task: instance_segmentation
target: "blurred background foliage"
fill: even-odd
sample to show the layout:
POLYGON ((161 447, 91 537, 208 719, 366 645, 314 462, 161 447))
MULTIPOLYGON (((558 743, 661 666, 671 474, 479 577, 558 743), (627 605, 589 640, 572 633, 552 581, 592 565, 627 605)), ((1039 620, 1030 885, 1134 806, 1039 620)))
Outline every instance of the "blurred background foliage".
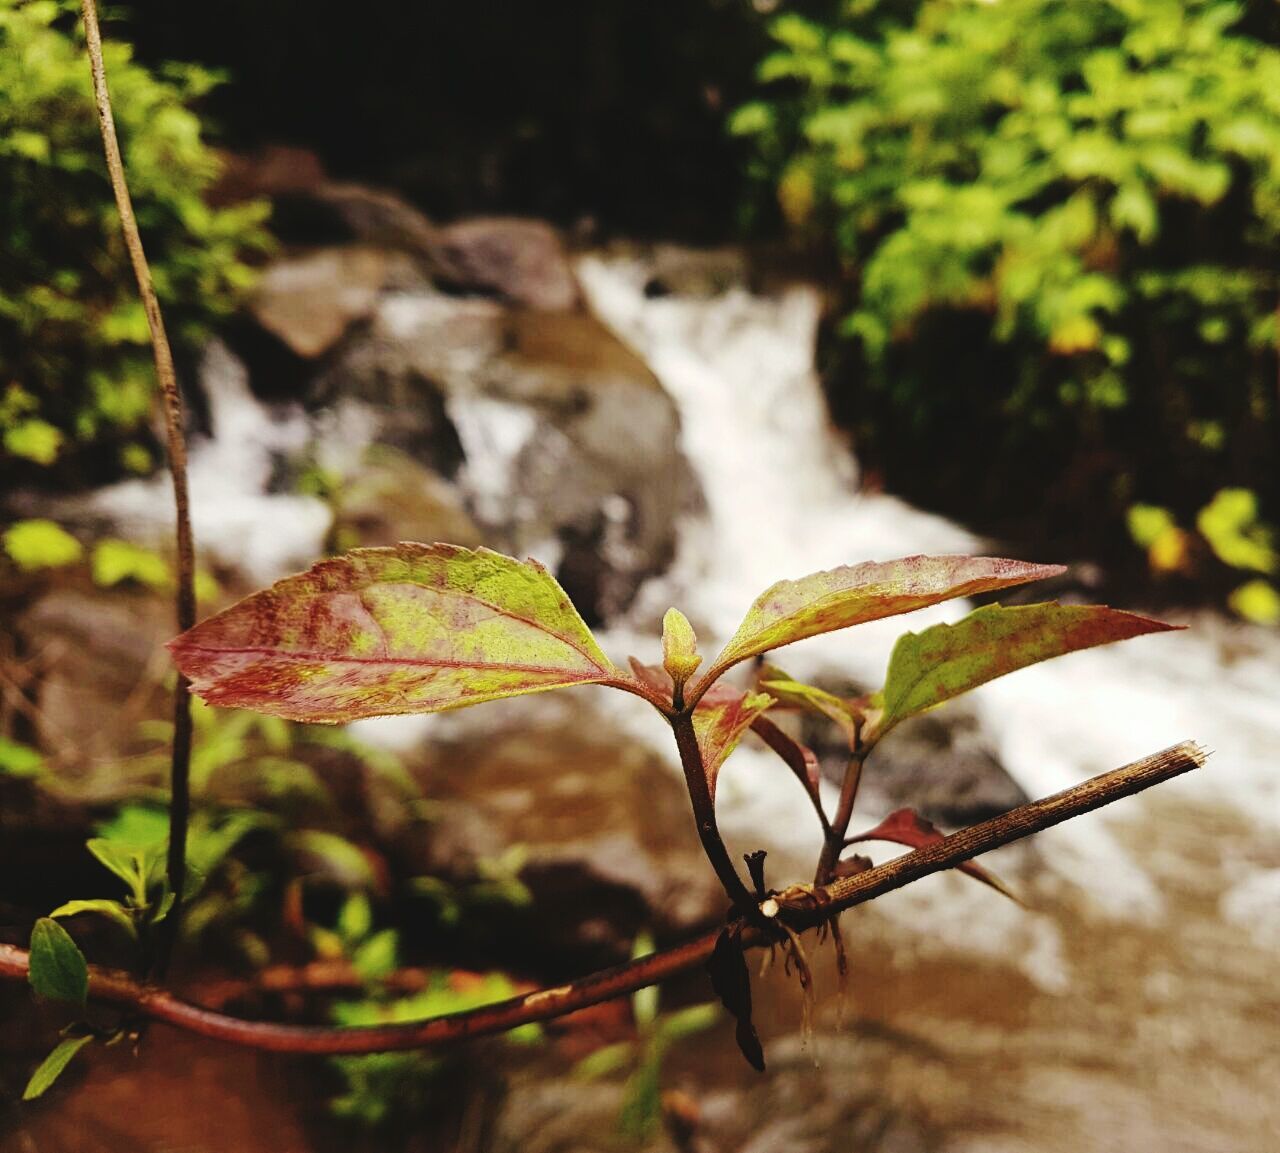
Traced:
MULTIPOLYGON (((62 0, 0 0, 0 225, 5 237, 0 286, 0 485, 31 479, 33 467, 45 470, 42 482, 82 485, 127 471, 148 473, 155 457, 150 422, 153 371, 146 319, 134 287, 107 182, 91 90, 77 26, 78 5, 62 0)), ((218 160, 204 139, 196 106, 219 83, 216 73, 194 65, 147 66, 135 60, 130 46, 115 39, 107 44, 107 61, 134 202, 170 333, 180 353, 191 353, 236 306, 253 279, 249 261, 267 249, 266 204, 253 202, 213 209, 205 195, 220 172, 218 160)))
MULTIPOLYGON (((1277 513, 1277 301, 1280 294, 1280 53, 1274 47, 1276 5, 1193 0, 928 0, 912 3, 853 0, 814 20, 788 11, 770 25, 775 47, 759 65, 760 97, 735 111, 731 128, 756 146, 751 168, 790 226, 819 250, 833 245, 841 263, 844 347, 832 355, 833 406, 854 428, 862 460, 884 474, 890 487, 928 505, 1023 539, 1071 540, 1088 553, 1114 554, 1129 528, 1158 573, 1196 574, 1218 582, 1277 571, 1270 527, 1277 513)), ((1280 599, 1261 576, 1235 594, 1236 607, 1259 619, 1280 620, 1280 599)))

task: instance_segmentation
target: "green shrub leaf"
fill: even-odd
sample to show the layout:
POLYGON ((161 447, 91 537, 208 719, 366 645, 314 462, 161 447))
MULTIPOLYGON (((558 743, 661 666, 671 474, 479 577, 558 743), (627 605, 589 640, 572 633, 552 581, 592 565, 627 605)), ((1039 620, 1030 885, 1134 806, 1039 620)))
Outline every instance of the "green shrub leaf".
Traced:
POLYGON ((321 563, 244 600, 170 642, 174 660, 209 704, 250 708, 296 720, 335 723, 376 715, 439 711, 516 695, 581 684, 619 682, 620 676, 554 578, 536 561, 521 562, 483 548, 474 551, 450 545, 402 544, 391 548, 363 549, 321 563))
POLYGON ((884 712, 877 729, 880 736, 902 720, 1013 671, 1073 652, 1146 634, 1173 630, 1179 627, 1107 607, 1048 603, 1013 607, 993 605, 980 608, 957 623, 936 625, 918 634, 907 633, 897 641, 890 660, 883 695, 884 712))
POLYGON ((29 1101, 39 1098, 49 1089, 63 1072, 77 1053, 93 1040, 92 1035, 87 1034, 82 1036, 66 1038, 59 1043, 34 1072, 23 1093, 23 1101, 29 1101))
POLYGON ((958 556, 927 557, 916 556, 888 562, 869 562, 816 573, 799 580, 778 582, 757 598, 736 633, 700 684, 711 682, 732 665, 792 642, 876 619, 905 613, 951 599, 1043 579, 1064 572, 1061 566, 1031 564, 1014 560, 958 556))
POLYGON ((87 999, 88 983, 88 971, 85 959, 78 947, 63 927, 51 918, 40 918, 33 928, 30 944, 29 981, 34 991, 41 997, 83 1005, 87 999))
POLYGON ((133 918, 126 907, 117 901, 106 899, 87 899, 85 900, 74 900, 63 904, 49 914, 50 918, 68 917, 83 913, 94 913, 104 916, 120 925, 132 936, 136 936, 136 928, 133 918))

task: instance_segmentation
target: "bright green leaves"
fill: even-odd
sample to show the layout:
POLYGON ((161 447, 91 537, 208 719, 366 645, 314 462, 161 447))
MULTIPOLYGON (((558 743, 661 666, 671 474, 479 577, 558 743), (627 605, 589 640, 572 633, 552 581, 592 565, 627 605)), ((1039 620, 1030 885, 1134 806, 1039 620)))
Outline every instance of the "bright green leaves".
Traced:
POLYGON ((83 1007, 87 998, 88 986, 88 970, 84 956, 65 929, 55 921, 48 918, 42 918, 36 922, 31 935, 29 966, 29 983, 37 995, 50 1000, 64 1001, 83 1007))
POLYGON ((53 1084, 80 1050, 94 1039, 90 1033, 84 1035, 64 1038, 45 1059, 35 1071, 29 1081, 23 1093, 23 1101, 29 1101, 41 1097, 53 1084))
POLYGON ((908 633, 899 639, 891 656, 883 694, 883 714, 877 727, 880 736, 904 719, 1005 674, 1064 654, 1150 633, 1173 630, 1175 626, 1106 607, 1049 603, 1015 607, 989 606, 977 610, 955 624, 936 625, 917 634, 908 633))
POLYGON ((683 686, 701 664, 702 658, 697 652, 696 634, 687 619, 678 609, 670 608, 664 616, 662 639, 664 668, 672 679, 678 693, 682 692, 683 686))
POLYGON ((778 582, 757 598, 740 627, 699 685, 711 683, 731 665, 792 642, 857 624, 912 611, 947 600, 1042 579, 1063 572, 1063 568, 1002 559, 956 556, 932 557, 917 556, 889 562, 869 562, 816 573, 799 580, 778 582))
POLYGON ((314 566, 238 603, 169 643, 175 662, 211 704, 244 707, 308 722, 343 722, 374 715, 438 711, 505 697, 580 684, 618 682, 621 678, 553 577, 535 561, 522 562, 485 549, 471 550, 449 545, 402 544, 391 548, 358 550, 314 566))

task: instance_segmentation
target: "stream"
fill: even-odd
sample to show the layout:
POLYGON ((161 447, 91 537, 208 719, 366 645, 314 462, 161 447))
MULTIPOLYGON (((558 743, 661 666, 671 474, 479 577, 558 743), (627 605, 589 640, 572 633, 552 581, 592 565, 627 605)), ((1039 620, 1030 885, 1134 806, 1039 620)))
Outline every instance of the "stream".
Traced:
MULTIPOLYGON (((672 1058, 672 1078, 697 1090, 713 1146, 746 1152, 933 1149, 944 1153, 1102 1153, 1108 1151, 1263 1153, 1280 1147, 1280 997, 1274 977, 1280 942, 1280 634, 1199 611, 1180 620, 1186 630, 1073 655, 984 686, 965 702, 988 748, 1025 794, 1036 798, 1190 737, 1213 751, 1207 768, 991 856, 1028 899, 1024 909, 957 875, 936 876, 844 917, 854 978, 841 1008, 825 949, 817 970, 824 996, 814 1037, 801 1038, 796 988, 776 971, 756 983, 771 1075, 761 1083, 743 1067, 723 1028, 672 1058)), ((678 406, 684 448, 706 502, 681 525, 676 559, 600 637, 611 655, 656 658, 655 624, 668 604, 680 605, 697 627, 705 653, 729 636, 756 595, 776 580, 848 563, 920 553, 981 552, 990 547, 964 528, 883 494, 859 492, 856 462, 830 425, 813 363, 821 296, 803 283, 764 296, 736 286, 713 294, 650 295, 647 258, 594 253, 579 259, 578 273, 592 308, 654 371, 678 406)), ((294 412, 257 401, 232 367, 208 375, 225 383, 210 400, 215 435, 194 445, 191 482, 198 538, 210 555, 236 557, 256 581, 270 580, 318 555, 329 520, 318 500, 270 492, 271 454, 295 449, 307 433, 294 412)), ((799 879, 817 851, 817 831, 800 789, 765 750, 744 745, 722 772, 717 803, 733 851, 768 847, 772 881, 799 879)), ((805 642, 780 654, 780 664, 802 678, 878 686, 903 621, 891 619, 805 642)), ((463 436, 474 499, 494 500, 528 431, 514 410, 469 408, 464 397, 450 414, 463 436)), ((99 494, 94 507, 142 537, 160 532, 171 507, 161 483, 134 481, 99 494)), ((363 736, 409 749, 426 735, 484 732, 486 709, 463 714, 360 723, 363 736)), ((626 698, 591 701, 615 726, 671 756, 661 724, 626 698)), ((589 1147, 548 1130, 509 1137, 523 1153, 589 1147)), ((963 615, 958 602, 912 616, 907 628, 963 615)), ((533 1116, 539 1088, 515 1088, 533 1116)))

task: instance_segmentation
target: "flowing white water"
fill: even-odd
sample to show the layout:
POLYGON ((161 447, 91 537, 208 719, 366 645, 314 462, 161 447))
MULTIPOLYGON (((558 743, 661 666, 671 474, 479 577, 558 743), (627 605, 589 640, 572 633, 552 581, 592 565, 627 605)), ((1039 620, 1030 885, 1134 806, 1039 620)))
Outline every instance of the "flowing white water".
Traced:
MULTIPOLYGON (((770 298, 735 290, 713 298, 646 297, 648 269, 642 260, 589 257, 578 268, 593 308, 649 363, 680 406, 684 447, 707 494, 708 524, 686 530, 680 561, 672 573, 648 591, 651 609, 677 602, 707 634, 704 650, 729 636, 756 595, 774 581, 841 564, 920 553, 982 551, 971 534, 889 497, 859 493, 847 451, 830 429, 813 361, 820 302, 814 289, 796 286, 770 298)), ((1280 809, 1280 634, 1197 613, 1185 632, 1150 637, 1061 659, 987 685, 970 698, 1003 763, 1029 795, 1040 796, 1184 739, 1193 738, 1214 751, 1209 767, 1162 788, 1199 804, 1231 805, 1258 828, 1259 845, 1274 840, 1280 809)), ((1160 914, 1160 892, 1146 868, 1119 847, 1106 816, 1070 823, 1041 837, 1047 861, 1111 912, 1151 918, 1160 914)), ((720 801, 727 830, 766 832, 776 844, 781 829, 809 827, 797 789, 761 754, 744 748, 723 775, 720 801)), ((961 615, 964 606, 952 606, 804 642, 778 656, 787 668, 807 677, 844 671, 867 683, 880 683, 893 640, 903 628, 961 615)), ((1239 887, 1223 894, 1223 914, 1253 925, 1260 941, 1273 940, 1280 922, 1280 871, 1266 868, 1265 854, 1242 847, 1239 887)), ((1043 983, 1056 983, 1054 948, 1045 931, 1024 943, 1034 952, 1027 966, 1043 983)), ((891 906, 911 917, 935 895, 927 883, 891 906)), ((949 902, 982 899, 970 889, 947 888, 949 902)))
MULTIPOLYGON (((329 506, 314 497, 269 491, 276 458, 300 453, 313 433, 299 406, 266 406, 251 394, 246 367, 216 340, 206 350, 200 374, 208 399, 211 436, 198 438, 191 447, 188 476, 193 530, 202 559, 240 570, 256 584, 266 584, 311 563, 321 552, 333 518, 329 506)), ((93 512, 111 518, 129 538, 161 548, 171 541, 174 509, 170 478, 162 472, 151 478, 123 482, 98 491, 88 505, 93 512)))

